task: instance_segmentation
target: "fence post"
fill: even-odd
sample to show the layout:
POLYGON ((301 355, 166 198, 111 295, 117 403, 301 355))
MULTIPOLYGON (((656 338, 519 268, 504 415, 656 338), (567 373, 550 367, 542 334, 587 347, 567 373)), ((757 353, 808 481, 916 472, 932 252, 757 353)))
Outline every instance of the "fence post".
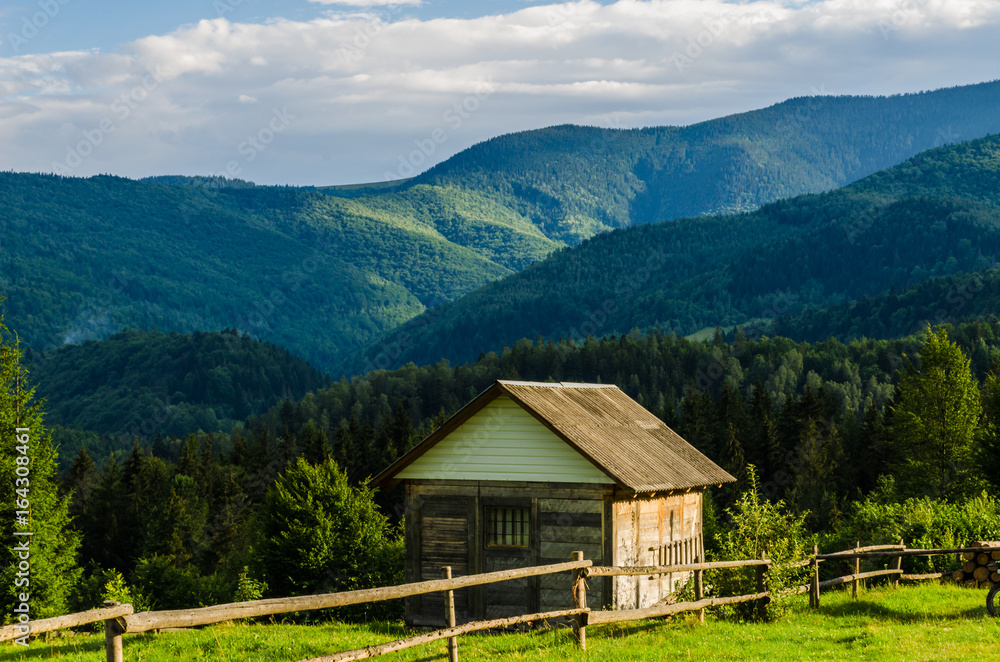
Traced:
MULTIPOLYGON (((456 618, 454 596, 454 590, 448 590, 446 596, 446 618, 448 627, 452 628, 456 626, 456 618)), ((458 637, 449 637, 447 646, 449 657, 449 662, 458 662, 458 637)), ((451 566, 443 566, 444 579, 452 579, 452 570, 451 566)))
POLYGON ((813 609, 818 611, 820 606, 820 594, 818 545, 814 545, 813 550, 813 570, 810 605, 813 609))
MULTIPOLYGON (((757 593, 763 593, 767 591, 766 573, 771 568, 770 563, 756 566, 756 571, 757 593)), ((767 614, 767 605, 770 601, 770 596, 765 596, 757 600, 756 608, 758 620, 766 620, 767 614)), ((761 555, 761 560, 766 560, 766 556, 763 551, 761 555)))
MULTIPOLYGON (((700 601, 704 597, 703 592, 703 570, 699 569, 695 571, 695 584, 694 588, 696 601, 700 601)), ((701 623, 705 623, 705 609, 703 608, 698 611, 698 618, 701 623)), ((700 554, 695 556, 695 563, 701 563, 702 559, 700 554)))
MULTIPOLYGON (((573 592, 574 608, 582 609, 587 607, 586 587, 585 576, 584 577, 585 569, 581 569, 574 570, 574 576, 572 588, 573 592)), ((586 631, 587 613, 579 614, 574 617, 573 634, 578 646, 582 650, 586 651, 586 631)), ((581 551, 574 551, 572 554, 572 561, 584 561, 584 553, 581 551)))
MULTIPOLYGON (((105 622, 105 640, 106 662, 123 662, 123 652, 122 629, 117 620, 118 619, 107 619, 105 622)), ((108 600, 103 603, 103 607, 112 607, 121 605, 116 601, 108 600)))
MULTIPOLYGON (((856 599, 858 595, 858 590, 859 580, 855 578, 852 582, 852 598, 856 599)), ((853 563, 853 574, 857 575, 860 571, 860 558, 855 555, 853 563)), ((860 548, 860 541, 856 541, 855 552, 860 548)))
MULTIPOLYGON (((895 560, 894 567, 895 570, 901 570, 902 559, 902 555, 898 555, 895 560)), ((898 588, 900 577, 899 573, 894 576, 894 586, 898 588)), ((901 539, 899 544, 905 548, 905 544, 903 539, 901 539)))

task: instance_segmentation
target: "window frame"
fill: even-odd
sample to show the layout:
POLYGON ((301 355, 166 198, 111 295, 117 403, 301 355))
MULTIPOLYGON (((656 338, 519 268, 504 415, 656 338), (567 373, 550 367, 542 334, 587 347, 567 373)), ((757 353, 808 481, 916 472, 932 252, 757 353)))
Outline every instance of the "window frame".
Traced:
POLYGON ((516 550, 531 549, 533 542, 533 510, 530 503, 517 502, 515 503, 489 503, 483 505, 483 547, 490 550, 516 550), (494 515, 508 512, 511 516, 508 522, 507 516, 500 519, 501 529, 509 527, 508 531, 497 531, 497 526, 498 521, 494 515), (503 542, 497 542, 497 533, 501 535, 503 542))

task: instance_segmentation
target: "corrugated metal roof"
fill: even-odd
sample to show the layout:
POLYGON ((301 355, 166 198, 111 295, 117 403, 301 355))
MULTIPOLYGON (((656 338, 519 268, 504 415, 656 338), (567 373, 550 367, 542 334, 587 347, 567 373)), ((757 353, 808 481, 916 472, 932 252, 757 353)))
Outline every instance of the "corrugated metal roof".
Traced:
POLYGON ((499 380, 451 418, 440 428, 372 480, 373 486, 392 481, 394 475, 500 394, 505 393, 622 486, 637 493, 655 492, 699 487, 735 481, 733 477, 702 454, 661 421, 614 385, 594 384, 525 382, 499 380))

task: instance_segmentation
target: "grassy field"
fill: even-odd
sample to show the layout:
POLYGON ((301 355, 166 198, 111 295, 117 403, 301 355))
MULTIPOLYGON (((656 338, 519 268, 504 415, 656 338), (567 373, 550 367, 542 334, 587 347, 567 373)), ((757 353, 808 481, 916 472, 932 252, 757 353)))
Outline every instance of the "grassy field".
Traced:
MULTIPOLYGON (((1000 649, 1000 620, 987 617, 984 606, 985 591, 927 584, 916 587, 864 590, 855 601, 848 592, 824 594, 821 613, 810 612, 805 595, 792 599, 787 615, 767 624, 741 624, 709 617, 703 626, 690 617, 636 623, 625 626, 588 627, 588 652, 576 650, 566 629, 516 634, 476 634, 460 638, 460 659, 473 661, 532 660, 730 660, 858 660, 914 661, 975 660, 993 658, 1000 649)), ((125 662, 146 662, 184 660, 294 661, 402 637, 405 633, 400 624, 343 625, 227 624, 197 630, 125 637, 125 662)), ((67 662, 103 660, 103 636, 79 634, 73 637, 34 643, 27 649, 4 644, 0 650, 0 660, 57 660, 67 662)), ((390 660, 425 661, 446 659, 444 642, 437 642, 391 655, 390 660)))

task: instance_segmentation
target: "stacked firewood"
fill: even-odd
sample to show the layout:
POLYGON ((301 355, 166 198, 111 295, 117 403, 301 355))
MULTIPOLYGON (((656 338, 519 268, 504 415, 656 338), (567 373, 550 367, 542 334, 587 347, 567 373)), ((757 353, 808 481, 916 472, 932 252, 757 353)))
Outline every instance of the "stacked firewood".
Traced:
POLYGON ((971 588, 982 587, 988 587, 1000 582, 1000 574, 996 565, 990 566, 1000 561, 1000 542, 994 541, 975 541, 969 546, 974 547, 991 547, 997 550, 989 552, 962 552, 961 557, 963 562, 961 570, 957 570, 952 573, 952 580, 971 588))

